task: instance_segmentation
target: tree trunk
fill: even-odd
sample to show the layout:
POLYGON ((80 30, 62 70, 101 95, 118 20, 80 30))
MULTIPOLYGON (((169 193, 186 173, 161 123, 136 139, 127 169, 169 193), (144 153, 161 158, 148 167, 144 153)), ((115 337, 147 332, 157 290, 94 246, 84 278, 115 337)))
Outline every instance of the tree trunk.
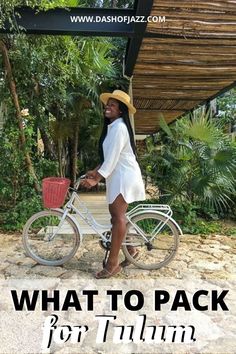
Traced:
POLYGON ((4 67, 7 77, 9 85, 9 87, 12 98, 16 111, 16 115, 18 124, 19 132, 19 136, 21 145, 25 158, 26 165, 29 173, 31 177, 32 177, 34 181, 34 185, 36 192, 40 192, 40 188, 35 172, 30 155, 29 154, 26 150, 26 140, 24 130, 23 123, 19 101, 17 93, 15 81, 13 76, 12 69, 8 54, 8 50, 5 44, 1 39, 0 42, 0 49, 2 53, 4 65, 4 67))
POLYGON ((77 171, 77 163, 78 145, 78 140, 79 134, 78 123, 76 123, 74 133, 73 139, 72 154, 72 162, 71 175, 72 184, 73 186, 76 181, 77 171))
POLYGON ((63 168, 63 145, 61 140, 59 137, 57 146, 58 152, 58 157, 59 169, 59 173, 60 177, 64 177, 63 168))
POLYGON ((117 4, 117 0, 111 0, 111 8, 115 8, 117 4))
POLYGON ((43 142, 44 148, 44 157, 53 160, 56 158, 56 155, 55 151, 54 146, 49 137, 48 134, 43 126, 41 125, 39 128, 40 134, 43 142))

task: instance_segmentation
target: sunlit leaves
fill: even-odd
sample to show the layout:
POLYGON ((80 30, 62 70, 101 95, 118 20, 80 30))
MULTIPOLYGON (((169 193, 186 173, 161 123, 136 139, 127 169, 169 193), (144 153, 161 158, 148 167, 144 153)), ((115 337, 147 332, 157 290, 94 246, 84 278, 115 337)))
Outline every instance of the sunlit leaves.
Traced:
POLYGON ((154 137, 148 141, 148 153, 142 161, 143 165, 147 165, 146 173, 155 180, 162 193, 170 193, 173 200, 178 201, 186 201, 190 202, 194 205, 213 208, 218 212, 232 205, 232 200, 236 194, 236 146, 219 126, 218 122, 214 120, 203 110, 198 110, 190 117, 178 121, 174 124, 168 127, 162 119, 160 121, 162 130, 154 137))
POLYGON ((220 130, 218 130, 216 126, 213 121, 213 120, 210 119, 209 114, 204 109, 200 109, 193 117, 191 121, 190 119, 186 124, 185 130, 185 134, 189 137, 192 138, 197 141, 204 142, 210 146, 212 146, 217 140, 221 138, 222 135, 220 130))

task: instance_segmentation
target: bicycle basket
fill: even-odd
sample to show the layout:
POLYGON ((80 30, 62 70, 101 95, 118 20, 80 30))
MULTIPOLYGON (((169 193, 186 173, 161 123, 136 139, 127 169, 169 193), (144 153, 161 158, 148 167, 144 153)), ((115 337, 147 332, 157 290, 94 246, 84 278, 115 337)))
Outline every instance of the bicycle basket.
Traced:
POLYGON ((47 177, 49 178, 44 178, 42 182, 42 190, 43 204, 45 208, 57 208, 61 207, 64 203, 66 196, 70 183, 70 179, 59 177, 47 177))

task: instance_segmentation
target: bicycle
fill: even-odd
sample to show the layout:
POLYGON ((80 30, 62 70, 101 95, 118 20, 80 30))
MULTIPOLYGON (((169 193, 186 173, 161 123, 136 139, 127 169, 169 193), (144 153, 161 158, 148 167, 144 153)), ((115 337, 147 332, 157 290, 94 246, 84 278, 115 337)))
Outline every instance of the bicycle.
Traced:
MULTIPOLYGON (((76 253, 82 242, 83 235, 79 222, 78 215, 90 226, 94 229, 99 239, 100 246, 108 252, 111 245, 111 224, 103 225, 98 223, 85 205, 81 200, 78 193, 78 188, 81 180, 85 175, 79 177, 74 188, 69 188, 72 192, 68 201, 65 205, 63 209, 57 208, 53 208, 39 212, 30 217, 26 223, 23 230, 23 244, 26 252, 31 258, 42 265, 53 266, 61 265, 70 260, 76 253)), ((170 206, 162 204, 139 204, 126 214, 127 222, 126 234, 121 248, 126 259, 136 267, 149 270, 157 269, 167 265, 175 257, 179 243, 179 237, 182 233, 181 228, 172 217, 172 211, 170 206), (131 255, 129 251, 132 246, 136 249, 135 255, 131 255)))

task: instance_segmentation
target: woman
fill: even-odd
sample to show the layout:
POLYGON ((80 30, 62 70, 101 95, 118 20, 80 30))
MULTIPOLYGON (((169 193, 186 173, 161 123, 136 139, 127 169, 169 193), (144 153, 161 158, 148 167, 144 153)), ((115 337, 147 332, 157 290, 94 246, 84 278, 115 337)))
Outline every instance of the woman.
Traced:
MULTIPOLYGON (((101 164, 91 171, 86 172, 87 177, 82 183, 83 186, 90 188, 95 185, 104 177, 106 181, 107 200, 109 204, 109 211, 111 215, 112 233, 111 247, 108 259, 105 268, 96 274, 96 278, 108 278, 118 273, 122 267, 128 264, 126 259, 120 266, 118 258, 120 247, 125 236, 126 228, 126 219, 125 215, 129 203, 136 201, 145 199, 145 192, 140 169, 136 160, 134 136, 129 119, 129 112, 134 114, 136 110, 130 102, 130 96, 121 90, 116 90, 111 93, 104 93, 99 97, 105 106, 104 117, 104 125, 99 144, 99 151, 101 164)), ((129 252, 135 255, 136 249, 130 248, 129 252)))

